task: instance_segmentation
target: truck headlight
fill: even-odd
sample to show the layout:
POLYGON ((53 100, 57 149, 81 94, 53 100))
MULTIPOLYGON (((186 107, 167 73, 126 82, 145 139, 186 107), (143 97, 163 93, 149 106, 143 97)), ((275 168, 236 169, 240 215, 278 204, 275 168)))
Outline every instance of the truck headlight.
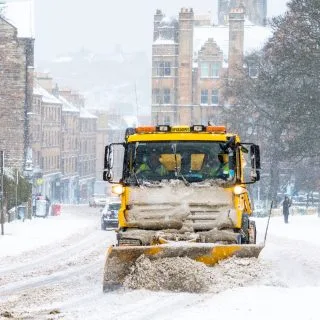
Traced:
POLYGON ((247 190, 243 187, 239 185, 235 186, 233 191, 235 195, 239 195, 245 193, 246 191, 247 190))
POLYGON ((116 184, 118 185, 113 185, 112 188, 112 193, 114 193, 118 195, 121 195, 124 191, 124 187, 120 184, 116 184))

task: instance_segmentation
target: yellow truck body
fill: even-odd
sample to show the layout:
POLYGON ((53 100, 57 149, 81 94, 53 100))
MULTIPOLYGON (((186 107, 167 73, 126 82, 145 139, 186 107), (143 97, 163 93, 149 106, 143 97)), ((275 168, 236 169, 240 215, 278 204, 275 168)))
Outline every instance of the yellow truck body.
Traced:
POLYGON ((246 185, 259 181, 260 158, 259 147, 252 143, 242 143, 238 135, 226 132, 223 126, 200 126, 152 126, 127 129, 124 142, 106 146, 105 159, 104 180, 114 183, 113 191, 121 196, 121 206, 119 212, 119 227, 117 231, 117 244, 109 248, 106 259, 103 286, 105 292, 121 285, 137 258, 143 254, 151 259, 157 259, 165 257, 180 257, 185 256, 208 265, 213 265, 218 261, 234 255, 242 257, 258 256, 263 246, 256 245, 256 230, 254 222, 249 219, 252 214, 252 209, 249 195, 246 185), (114 151, 116 147, 123 148, 124 157, 120 181, 113 181, 114 151))

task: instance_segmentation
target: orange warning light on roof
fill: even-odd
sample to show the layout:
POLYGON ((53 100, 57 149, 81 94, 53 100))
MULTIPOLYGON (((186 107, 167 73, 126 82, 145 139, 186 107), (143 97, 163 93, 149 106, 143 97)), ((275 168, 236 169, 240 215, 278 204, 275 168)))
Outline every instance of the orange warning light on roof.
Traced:
POLYGON ((156 127, 154 126, 145 126, 141 127, 137 127, 136 129, 136 133, 151 133, 156 132, 156 127))
POLYGON ((206 128, 206 132, 217 133, 226 133, 226 127, 224 126, 207 126, 206 128))

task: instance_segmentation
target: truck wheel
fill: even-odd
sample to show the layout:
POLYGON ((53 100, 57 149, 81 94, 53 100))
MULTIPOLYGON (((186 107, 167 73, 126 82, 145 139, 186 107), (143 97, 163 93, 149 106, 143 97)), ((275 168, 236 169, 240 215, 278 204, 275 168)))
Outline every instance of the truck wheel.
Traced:
POLYGON ((106 225, 103 221, 101 224, 101 230, 106 230, 106 225))
POLYGON ((249 221, 249 244, 256 244, 256 235, 257 237, 256 226, 255 221, 249 221))
POLYGON ((242 240, 241 243, 244 244, 248 244, 249 242, 249 218, 248 214, 243 214, 242 217, 241 235, 242 240))

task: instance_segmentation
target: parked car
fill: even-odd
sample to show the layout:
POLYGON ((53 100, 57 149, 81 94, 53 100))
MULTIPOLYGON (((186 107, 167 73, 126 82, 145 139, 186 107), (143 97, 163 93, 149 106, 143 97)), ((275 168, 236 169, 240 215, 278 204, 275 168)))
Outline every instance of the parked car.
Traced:
POLYGON ((89 205, 90 207, 105 206, 107 201, 107 198, 105 194, 94 194, 90 197, 89 201, 89 205))
POLYGON ((116 200, 110 200, 101 211, 102 212, 101 223, 101 228, 102 230, 106 230, 108 228, 116 228, 118 225, 118 212, 120 208, 120 201, 118 197, 116 200))

